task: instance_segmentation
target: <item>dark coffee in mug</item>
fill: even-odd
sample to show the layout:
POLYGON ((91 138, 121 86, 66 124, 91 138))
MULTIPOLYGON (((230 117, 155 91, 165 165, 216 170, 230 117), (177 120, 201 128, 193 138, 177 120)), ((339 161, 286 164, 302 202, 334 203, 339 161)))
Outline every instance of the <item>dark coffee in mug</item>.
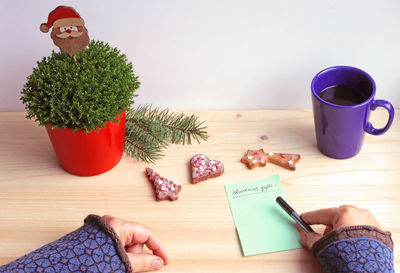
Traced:
POLYGON ((367 100, 370 94, 366 94, 353 87, 344 85, 336 85, 324 89, 324 90, 319 93, 319 97, 328 102, 333 104, 345 106, 350 106, 360 104, 367 100))

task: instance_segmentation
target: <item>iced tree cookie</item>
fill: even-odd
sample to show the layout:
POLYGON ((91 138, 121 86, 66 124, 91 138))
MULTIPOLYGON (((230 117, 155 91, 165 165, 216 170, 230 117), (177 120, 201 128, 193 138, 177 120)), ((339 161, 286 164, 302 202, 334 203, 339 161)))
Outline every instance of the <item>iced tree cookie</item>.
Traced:
POLYGON ((169 199, 169 200, 174 201, 178 199, 178 194, 181 190, 181 186, 176 184, 169 180, 165 178, 160 176, 160 175, 150 168, 146 168, 145 172, 149 180, 149 181, 153 183, 156 200, 157 201, 161 201, 169 199))

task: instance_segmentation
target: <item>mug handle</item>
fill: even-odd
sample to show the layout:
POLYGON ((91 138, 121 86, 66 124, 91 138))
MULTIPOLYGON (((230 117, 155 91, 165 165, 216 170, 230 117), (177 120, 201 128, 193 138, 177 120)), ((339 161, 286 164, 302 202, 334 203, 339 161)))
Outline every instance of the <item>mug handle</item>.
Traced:
POLYGON ((374 128, 372 124, 369 121, 366 125, 366 132, 373 135, 380 135, 384 133, 390 128, 393 121, 395 111, 391 103, 387 101, 383 100, 375 100, 372 102, 371 109, 372 111, 376 110, 377 107, 383 107, 387 110, 389 114, 389 118, 387 123, 385 127, 378 129, 374 128))

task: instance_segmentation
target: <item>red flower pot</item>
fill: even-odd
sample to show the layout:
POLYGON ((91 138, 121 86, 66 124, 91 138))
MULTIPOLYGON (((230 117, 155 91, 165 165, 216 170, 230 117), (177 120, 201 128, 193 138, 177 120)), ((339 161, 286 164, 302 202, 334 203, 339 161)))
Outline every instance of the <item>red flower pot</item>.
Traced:
POLYGON ((107 122, 105 128, 101 128, 100 131, 93 130, 89 133, 79 130, 74 132, 69 128, 61 129, 59 128, 51 129, 49 125, 45 127, 60 164, 65 170, 75 175, 82 176, 91 176, 103 173, 111 169, 119 162, 122 157, 124 150, 125 124, 125 110, 121 115, 116 117, 117 123, 107 122))

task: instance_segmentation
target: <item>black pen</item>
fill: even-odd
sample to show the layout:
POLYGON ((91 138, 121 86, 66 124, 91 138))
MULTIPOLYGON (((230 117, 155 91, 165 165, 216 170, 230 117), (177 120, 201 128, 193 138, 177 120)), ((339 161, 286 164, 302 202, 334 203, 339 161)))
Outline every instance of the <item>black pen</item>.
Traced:
POLYGON ((314 232, 312 228, 305 222, 304 221, 294 210, 282 197, 278 196, 276 199, 276 201, 285 211, 290 217, 294 219, 294 220, 301 228, 307 232, 314 232))

